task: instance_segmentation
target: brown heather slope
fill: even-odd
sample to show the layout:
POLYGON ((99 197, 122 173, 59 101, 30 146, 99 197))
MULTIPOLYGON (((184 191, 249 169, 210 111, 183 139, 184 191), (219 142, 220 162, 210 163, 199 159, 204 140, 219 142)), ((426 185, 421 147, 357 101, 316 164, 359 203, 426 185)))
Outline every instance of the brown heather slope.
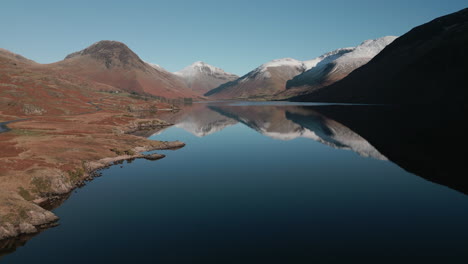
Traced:
POLYGON ((0 49, 0 56, 3 57, 8 58, 15 61, 15 62, 32 65, 37 63, 32 60, 26 58, 18 54, 12 52, 8 50, 1 48, 0 49))
POLYGON ((75 75, 97 82, 115 87, 115 88, 129 92, 135 92, 141 94, 147 94, 169 98, 185 98, 183 97, 197 98, 201 96, 187 87, 183 81, 173 74, 153 67, 143 61, 131 50, 124 44, 120 42, 107 40, 98 42, 83 50, 70 54, 63 61, 41 66, 46 68, 75 75))
MULTIPOLYGON (((139 100, 125 93, 114 94, 105 92, 97 92, 97 90, 115 90, 115 88, 64 73, 58 73, 46 68, 33 66, 0 54, 0 122, 20 119, 20 121, 8 124, 9 130, 0 125, 0 222, 0 239, 16 236, 20 234, 37 232, 40 226, 58 220, 55 215, 40 206, 49 200, 69 192, 94 175, 94 170, 106 166, 110 162, 125 159, 142 157, 139 152, 158 149, 163 149, 183 146, 182 142, 160 142, 130 135, 124 132, 145 128, 152 128, 168 124, 153 118, 140 119, 134 116, 134 110, 152 110, 170 106, 151 100, 139 100)), ((147 157, 152 159, 161 157, 147 157)))

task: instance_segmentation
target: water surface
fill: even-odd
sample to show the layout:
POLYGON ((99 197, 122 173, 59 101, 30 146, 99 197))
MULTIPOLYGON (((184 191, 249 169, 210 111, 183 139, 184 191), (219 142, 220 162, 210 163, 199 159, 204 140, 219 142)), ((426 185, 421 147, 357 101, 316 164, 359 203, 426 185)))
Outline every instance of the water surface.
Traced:
MULTIPOLYGON (((348 263, 352 260, 379 263, 414 263, 422 261, 444 263, 464 263, 468 256, 468 199, 457 181, 451 182, 448 187, 407 171, 422 167, 403 162, 399 165, 389 160, 402 161, 394 145, 391 149, 380 143, 391 140, 387 137, 380 141, 378 136, 368 136, 379 148, 341 122, 328 117, 337 111, 319 106, 260 104, 196 104, 177 113, 161 113, 159 117, 177 124, 165 130, 149 132, 154 140, 182 140, 187 146, 177 151, 165 151, 166 158, 154 162, 139 160, 103 171, 103 176, 79 190, 54 211, 60 218, 60 226, 46 230, 0 261, 8 263, 195 263, 348 263)), ((365 126, 372 127, 382 128, 376 121, 365 126)), ((397 129, 393 123, 394 134, 397 129)))

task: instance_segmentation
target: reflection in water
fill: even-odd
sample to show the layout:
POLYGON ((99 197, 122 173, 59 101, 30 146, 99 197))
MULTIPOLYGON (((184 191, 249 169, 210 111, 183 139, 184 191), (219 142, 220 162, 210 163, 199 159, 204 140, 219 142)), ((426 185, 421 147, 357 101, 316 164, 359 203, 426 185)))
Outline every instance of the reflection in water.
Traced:
MULTIPOLYGON (((244 104, 237 104, 219 103, 217 104, 195 104, 176 113, 165 113, 157 117, 174 124, 192 134, 201 137, 220 131, 225 128, 239 122, 244 124, 265 136, 280 140, 292 140, 298 138, 308 138, 335 148, 352 150, 364 157, 371 157, 377 159, 383 160, 387 159, 363 138, 345 126, 322 115, 311 107, 287 105, 264 105, 260 106, 244 104), (303 118, 296 118, 299 116, 303 118)), ((156 135, 163 131, 158 131, 156 135)))
POLYGON ((350 107, 338 106, 324 106, 317 108, 324 115, 345 125, 360 135, 368 141, 390 160, 410 172, 436 183, 442 184, 459 191, 468 194, 468 177, 463 176, 466 169, 464 155, 456 154, 465 149, 462 136, 460 134, 460 125, 466 122, 466 106, 453 104, 439 104, 441 105, 417 106, 354 106, 350 107))
POLYGON ((273 138, 283 140, 290 140, 301 137, 309 138, 332 147, 342 149, 350 149, 365 157, 371 157, 384 160, 386 158, 382 155, 372 146, 367 141, 351 130, 337 122, 327 118, 310 108, 303 108, 296 106, 233 106, 225 105, 223 106, 211 106, 210 108, 218 112, 231 117, 243 123, 264 135, 273 138), (298 113, 303 115, 307 118, 292 120, 289 116, 298 113))
MULTIPOLYGON (((51 229, 31 241, 27 246, 3 258, 9 263, 33 263, 41 253, 48 263, 125 263, 172 260, 177 263, 246 263, 345 263, 363 256, 371 258, 388 255, 397 257, 390 263, 421 262, 421 256, 447 263, 459 256, 466 257, 466 201, 463 195, 412 176, 390 162, 362 158, 348 151, 337 151, 322 144, 335 148, 351 150, 363 156, 392 161, 407 170, 427 179, 466 193, 466 181, 456 172, 464 163, 459 161, 461 156, 451 155, 458 142, 450 143, 462 111, 445 109, 411 109, 375 106, 301 105, 268 105, 254 106, 247 104, 214 103, 193 105, 176 112, 159 112, 157 116, 197 136, 193 136, 177 128, 169 128, 167 132, 153 138, 160 140, 181 140, 187 143, 186 147, 170 154, 168 158, 153 164, 137 160, 126 168, 111 167, 106 173, 110 176, 100 178, 55 210, 61 219, 61 229, 51 229)), ((10 252, 30 238, 4 242, 4 253, 10 252)))
POLYGON ((460 157, 446 155, 453 152, 453 147, 440 138, 450 138, 451 134, 457 129, 458 120, 462 120, 464 111, 456 106, 424 107, 399 107, 350 105, 329 105, 325 104, 311 105, 282 105, 268 104, 260 105, 245 103, 220 103, 208 104, 200 103, 184 109, 177 113, 164 113, 159 117, 199 137, 205 136, 223 129, 238 122, 244 124, 265 136, 281 140, 290 140, 298 138, 309 138, 335 148, 352 150, 362 156, 383 160, 389 159, 405 169, 431 181, 442 184, 468 194, 468 179, 461 177, 459 172, 462 171, 460 157))

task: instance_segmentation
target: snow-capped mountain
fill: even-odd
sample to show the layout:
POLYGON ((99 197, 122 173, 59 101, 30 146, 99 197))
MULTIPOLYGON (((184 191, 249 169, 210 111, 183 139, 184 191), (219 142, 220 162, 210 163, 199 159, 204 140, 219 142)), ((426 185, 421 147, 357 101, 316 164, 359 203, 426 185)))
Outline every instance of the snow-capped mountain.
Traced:
POLYGON ((311 60, 301 61, 290 58, 277 59, 263 64, 245 75, 233 81, 225 83, 214 89, 206 93, 205 96, 222 99, 241 98, 285 98, 297 95, 308 91, 311 89, 328 85, 343 78, 355 69, 365 64, 370 60, 397 37, 392 36, 388 36, 377 39, 365 41, 357 47, 342 48, 324 54, 311 60))
POLYGON ((275 60, 265 63, 243 76, 233 81, 221 85, 205 94, 207 96, 211 96, 215 98, 248 98, 270 96, 285 89, 286 81, 308 69, 315 62, 305 62, 289 58, 284 58, 275 60))
POLYGON ((311 60, 305 61, 304 60, 304 64, 307 66, 307 70, 317 66, 319 64, 328 63, 342 56, 355 50, 355 47, 350 47, 346 48, 342 48, 334 50, 335 51, 328 52, 318 57, 311 60))
POLYGON ((262 134, 269 137, 280 140, 292 140, 298 138, 308 138, 334 148, 341 149, 351 150, 362 156, 376 158, 374 159, 386 160, 386 158, 365 139, 347 127, 340 123, 330 119, 310 108, 293 106, 266 106, 258 107, 252 106, 214 105, 209 108, 225 116, 242 123, 262 134))
POLYGON ((324 54, 311 60, 301 61, 290 58, 277 59, 264 64, 236 80, 221 85, 205 94, 207 96, 224 99, 231 98, 262 98, 269 97, 284 98, 297 95, 312 88, 321 87, 332 83, 344 77, 357 68, 366 63, 382 50, 385 46, 392 42, 397 37, 389 36, 377 39, 364 41, 361 45, 356 47, 342 48, 324 54), (290 89, 292 88, 303 88, 301 89, 290 89))
POLYGON ((335 51, 335 54, 330 56, 323 55, 317 59, 320 61, 308 70, 303 73, 296 76, 286 83, 286 87, 287 91, 283 93, 284 97, 288 97, 288 95, 295 95, 298 93, 306 93, 310 91, 315 90, 324 86, 329 85, 345 77, 350 73, 368 62, 389 44, 393 42, 398 37, 392 36, 388 36, 380 38, 365 41, 355 48, 342 49, 342 52, 335 51), (326 56, 325 59, 319 60, 323 56, 326 56))
POLYGON ((152 67, 153 68, 159 71, 160 71, 169 72, 161 66, 160 65, 148 62, 145 61, 145 63, 152 67))
POLYGON ((207 92, 227 82, 232 81, 238 78, 238 76, 230 73, 225 72, 223 69, 213 66, 201 61, 198 61, 194 63, 175 73, 174 74, 178 76, 186 83, 188 87, 194 91, 202 94, 207 92))

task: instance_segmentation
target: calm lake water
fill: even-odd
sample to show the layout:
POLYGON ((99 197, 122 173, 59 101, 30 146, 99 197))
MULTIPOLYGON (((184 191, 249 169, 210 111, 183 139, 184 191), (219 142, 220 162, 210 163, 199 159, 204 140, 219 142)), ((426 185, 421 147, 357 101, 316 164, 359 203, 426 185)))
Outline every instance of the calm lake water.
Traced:
POLYGON ((53 212, 60 217, 60 226, 46 230, 33 238, 14 252, 0 259, 1 263, 277 263, 350 263, 354 261, 381 263, 422 263, 421 261, 443 263, 468 263, 468 197, 454 185, 449 187, 429 181, 404 169, 395 163, 388 160, 387 153, 395 157, 395 150, 378 149, 350 128, 320 112, 320 106, 260 104, 225 104, 196 104, 177 113, 163 112, 159 117, 177 124, 162 131, 147 132, 155 140, 182 140, 187 146, 175 151, 158 151, 167 155, 164 159, 156 161, 137 160, 104 170, 103 175, 77 191, 53 212))

